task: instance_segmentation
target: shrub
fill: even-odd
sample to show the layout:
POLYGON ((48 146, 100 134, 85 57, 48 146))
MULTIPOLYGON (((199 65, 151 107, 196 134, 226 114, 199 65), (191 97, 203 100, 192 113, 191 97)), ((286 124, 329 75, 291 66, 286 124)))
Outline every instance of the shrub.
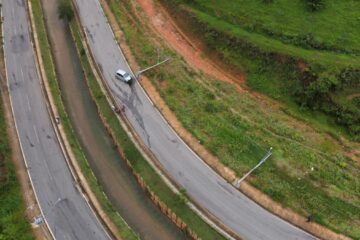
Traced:
POLYGON ((67 21, 71 21, 73 19, 74 15, 74 13, 71 4, 69 0, 60 0, 58 8, 58 12, 59 18, 64 20, 67 21))
POLYGON ((325 4, 324 5, 324 0, 306 0, 307 8, 309 11, 314 12, 318 11, 324 8, 325 4))

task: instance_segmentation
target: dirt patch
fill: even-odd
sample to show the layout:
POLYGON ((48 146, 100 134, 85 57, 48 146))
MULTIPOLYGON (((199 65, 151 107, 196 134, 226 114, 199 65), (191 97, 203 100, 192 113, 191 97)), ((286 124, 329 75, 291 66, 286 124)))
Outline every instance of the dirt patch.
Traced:
MULTIPOLYGON (((240 90, 243 88, 239 85, 245 82, 245 75, 239 73, 235 75, 230 74, 218 66, 223 64, 219 62, 213 63, 217 60, 214 55, 211 59, 202 57, 203 52, 198 47, 198 43, 195 43, 188 38, 177 26, 173 20, 169 16, 162 6, 151 1, 147 0, 136 0, 143 12, 150 21, 150 25, 157 34, 161 36, 170 47, 183 57, 187 64, 197 70, 199 70, 215 79, 234 84, 236 89, 240 90)), ((142 15, 135 7, 134 10, 137 14, 142 15)), ((145 19, 140 17, 139 17, 139 19, 145 19)))
POLYGON ((353 94, 352 94, 348 96, 347 97, 348 100, 351 100, 355 98, 360 97, 360 93, 355 93, 353 94))
MULTIPOLYGON (((349 151, 345 153, 347 157, 351 158, 353 160, 358 164, 360 165, 360 152, 358 151, 353 150, 349 151)), ((359 147, 360 150, 360 143, 358 147, 359 147)))

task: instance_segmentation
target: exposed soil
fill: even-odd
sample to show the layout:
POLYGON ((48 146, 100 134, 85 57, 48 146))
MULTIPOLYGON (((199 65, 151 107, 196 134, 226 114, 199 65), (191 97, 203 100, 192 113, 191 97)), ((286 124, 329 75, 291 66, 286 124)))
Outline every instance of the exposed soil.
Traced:
MULTIPOLYGON (((354 150, 344 153, 347 154, 345 155, 357 162, 357 164, 359 164, 360 166, 360 152, 358 152, 354 150)), ((360 144, 358 145, 359 147, 360 150, 360 144)))
POLYGON ((348 100, 351 100, 355 98, 360 97, 360 93, 355 93, 353 94, 352 94, 348 96, 347 97, 348 100))
POLYGON ((187 37, 169 16, 165 10, 158 4, 155 5, 153 1, 145 0, 137 0, 137 2, 150 21, 152 27, 177 53, 181 55, 188 64, 190 66, 197 70, 199 70, 215 79, 234 84, 239 91, 243 88, 239 85, 245 82, 245 75, 241 74, 229 73, 218 66, 223 64, 218 61, 217 63, 215 58, 209 59, 202 56, 203 53, 199 47, 199 43, 195 43, 187 37))

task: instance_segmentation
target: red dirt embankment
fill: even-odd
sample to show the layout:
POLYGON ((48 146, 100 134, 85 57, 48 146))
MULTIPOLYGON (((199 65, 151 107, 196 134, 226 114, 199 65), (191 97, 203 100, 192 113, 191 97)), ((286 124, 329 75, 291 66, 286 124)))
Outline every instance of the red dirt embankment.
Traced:
POLYGON ((245 75, 241 74, 229 73, 218 66, 223 64, 215 61, 217 60, 203 57, 203 53, 200 46, 200 43, 196 43, 188 38, 176 24, 162 7, 154 4, 154 2, 146 0, 136 0, 150 21, 151 25, 154 29, 178 54, 182 56, 187 63, 195 69, 197 69, 210 76, 218 80, 236 84, 236 89, 241 90, 240 84, 244 83, 245 79, 245 75))

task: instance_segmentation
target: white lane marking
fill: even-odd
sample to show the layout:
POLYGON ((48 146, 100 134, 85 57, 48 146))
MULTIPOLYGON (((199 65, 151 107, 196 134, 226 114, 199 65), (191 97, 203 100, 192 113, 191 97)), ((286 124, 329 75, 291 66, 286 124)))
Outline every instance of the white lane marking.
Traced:
POLYGON ((29 112, 31 112, 31 108, 29 99, 28 95, 26 95, 28 108, 29 112))
POLYGON ((36 127, 37 126, 33 125, 33 129, 36 137, 37 142, 39 143, 40 142, 39 138, 36 127))

